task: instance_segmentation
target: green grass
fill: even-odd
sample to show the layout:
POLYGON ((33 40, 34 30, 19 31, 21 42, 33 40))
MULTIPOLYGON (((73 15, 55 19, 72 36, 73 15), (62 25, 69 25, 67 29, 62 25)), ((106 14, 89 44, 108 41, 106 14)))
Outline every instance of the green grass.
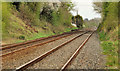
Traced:
POLYGON ((18 40, 18 41, 15 42, 17 43, 25 42, 22 40, 18 40))
POLYGON ((61 31, 61 32, 54 34, 56 33, 50 32, 45 33, 43 32, 37 33, 35 34, 31 37, 27 37, 27 40, 32 40, 37 39, 42 37, 46 37, 54 35, 61 34, 65 32, 69 32, 74 29, 79 29, 77 27, 74 27, 70 28, 66 28, 65 31, 61 31))
POLYGON ((108 39, 108 35, 106 35, 102 32, 100 33, 99 34, 100 39, 101 41, 101 45, 103 49, 103 54, 107 55, 107 62, 106 63, 107 67, 105 68, 110 69, 117 69, 118 65, 118 41, 117 40, 115 41, 111 41, 108 39))
POLYGON ((109 40, 110 38, 106 33, 102 31, 102 32, 99 33, 100 36, 99 37, 101 41, 109 40))
POLYGON ((32 40, 37 39, 43 37, 47 37, 55 34, 53 33, 38 33, 34 34, 32 37, 28 37, 27 40, 32 40))
POLYGON ((79 29, 77 27, 74 27, 70 28, 66 28, 66 31, 64 32, 68 32, 75 29, 79 29))
POLYGON ((67 29, 63 32, 62 33, 62 31, 56 34, 52 32, 48 32, 46 33, 42 32, 34 34, 33 35, 29 37, 30 36, 26 36, 26 39, 24 40, 17 40, 16 43, 25 42, 25 41, 37 39, 42 37, 46 37, 59 34, 65 33, 64 32, 69 32, 74 29, 79 29, 76 27, 72 27, 74 28, 65 28, 67 29))

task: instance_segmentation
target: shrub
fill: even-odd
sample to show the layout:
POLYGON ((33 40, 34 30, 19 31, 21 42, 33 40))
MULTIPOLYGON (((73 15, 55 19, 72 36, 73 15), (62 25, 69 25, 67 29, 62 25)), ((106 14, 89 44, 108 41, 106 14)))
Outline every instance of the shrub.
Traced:
POLYGON ((46 21, 51 23, 52 15, 53 10, 48 6, 44 6, 46 7, 43 7, 43 10, 40 14, 40 18, 47 20, 46 21))
POLYGON ((18 37, 20 38, 18 39, 25 40, 25 36, 22 35, 18 37))

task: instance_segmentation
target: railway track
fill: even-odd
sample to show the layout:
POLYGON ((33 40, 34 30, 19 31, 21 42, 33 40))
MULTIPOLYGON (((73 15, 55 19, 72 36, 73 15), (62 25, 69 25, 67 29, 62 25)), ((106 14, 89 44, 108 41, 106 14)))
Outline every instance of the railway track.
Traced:
MULTIPOLYGON (((85 35, 85 34, 89 32, 85 32, 81 34, 76 36, 69 40, 65 42, 60 45, 59 45, 48 51, 34 59, 16 68, 16 71, 19 71, 24 70, 33 65, 34 64, 38 63, 39 62, 51 54, 52 56, 52 52, 53 53, 64 46, 73 41, 81 36, 85 35)), ((60 71, 66 70, 65 69, 74 58, 76 57, 80 50, 85 44, 87 42, 94 32, 93 32, 88 36, 87 37, 80 45, 71 56, 68 60, 69 61, 65 62, 66 63, 62 66, 60 71)))
POLYGON ((90 34, 83 42, 77 49, 73 54, 68 60, 62 67, 60 71, 64 71, 66 68, 77 55, 82 47, 83 47, 92 35, 94 32, 90 34))
POLYGON ((44 38, 37 39, 30 41, 25 42, 16 44, 12 44, 11 46, 11 44, 5 45, 3 45, 1 49, 0 48, 0 52, 3 54, 0 54, 0 57, 6 56, 12 54, 16 52, 18 52, 25 49, 32 47, 43 45, 47 43, 49 43, 60 39, 63 38, 70 36, 75 33, 81 32, 83 31, 74 31, 76 32, 71 32, 65 33, 58 35, 48 37, 44 38))

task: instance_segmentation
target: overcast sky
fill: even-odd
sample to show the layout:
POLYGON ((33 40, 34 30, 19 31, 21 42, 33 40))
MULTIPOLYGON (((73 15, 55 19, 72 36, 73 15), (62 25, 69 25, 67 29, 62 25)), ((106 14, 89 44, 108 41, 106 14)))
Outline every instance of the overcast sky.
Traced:
MULTIPOLYGON (((93 7, 93 3, 92 0, 72 0, 73 4, 75 5, 74 9, 77 10, 78 10, 78 14, 82 16, 84 18, 82 19, 88 18, 89 20, 95 18, 100 18, 101 17, 100 14, 95 12, 93 7)), ((72 14, 75 15, 77 14, 77 11, 71 11, 72 14)))

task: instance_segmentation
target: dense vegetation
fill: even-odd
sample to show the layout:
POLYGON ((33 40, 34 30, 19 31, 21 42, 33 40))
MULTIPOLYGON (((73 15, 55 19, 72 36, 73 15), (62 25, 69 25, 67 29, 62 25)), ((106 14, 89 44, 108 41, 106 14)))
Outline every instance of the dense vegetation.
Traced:
POLYGON ((118 2, 102 2, 104 3, 99 4, 101 3, 96 3, 94 4, 98 7, 97 8, 96 10, 100 13, 102 14, 102 19, 103 19, 99 26, 98 30, 99 32, 101 43, 102 48, 103 46, 103 53, 107 55, 107 61, 106 65, 107 63, 107 68, 110 69, 118 68, 118 13, 120 10, 118 9, 120 6, 118 6, 118 2))
POLYGON ((78 15, 74 16, 72 18, 72 23, 76 24, 79 29, 83 28, 83 20, 82 16, 78 15))
POLYGON ((2 35, 3 43, 12 43, 25 41, 35 39, 37 38, 44 37, 56 34, 60 34, 60 33, 68 31, 74 28, 71 24, 72 16, 70 12, 69 12, 72 7, 73 7, 71 3, 51 3, 33 2, 5 2, 3 3, 2 4, 2 35), (11 41, 8 41, 9 40, 11 41))

